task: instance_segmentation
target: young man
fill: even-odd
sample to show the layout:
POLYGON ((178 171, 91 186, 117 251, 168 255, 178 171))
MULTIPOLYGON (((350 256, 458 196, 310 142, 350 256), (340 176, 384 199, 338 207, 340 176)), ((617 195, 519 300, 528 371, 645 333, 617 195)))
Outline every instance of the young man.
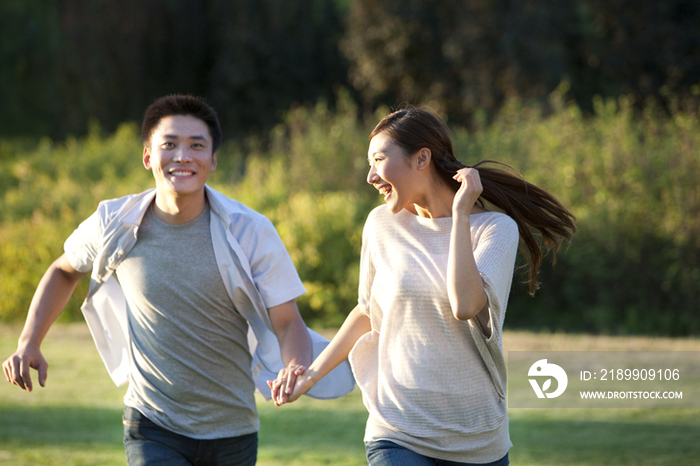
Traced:
MULTIPOLYGON (((205 457, 208 465, 255 465, 259 423, 253 394, 256 387, 269 394, 264 380, 274 378, 277 370, 292 388, 297 371, 308 366, 324 343, 303 324, 294 300, 305 291, 288 254, 269 219, 206 186, 208 175, 217 166, 217 153, 222 137, 216 112, 203 101, 191 96, 167 96, 156 101, 147 111, 142 125, 143 165, 153 172, 156 188, 139 194, 102 202, 95 213, 80 225, 65 243, 64 253, 51 265, 38 285, 17 350, 3 365, 7 380, 30 392, 33 388, 29 368, 37 369, 39 385, 44 386, 48 366, 40 350, 41 342, 69 299, 80 279, 90 273, 90 289, 82 309, 99 351, 114 381, 119 385, 129 381, 124 418, 124 441, 129 465, 155 464, 188 465, 205 457)), ((340 396, 352 389, 353 380, 348 368, 315 395, 320 398, 340 396)))

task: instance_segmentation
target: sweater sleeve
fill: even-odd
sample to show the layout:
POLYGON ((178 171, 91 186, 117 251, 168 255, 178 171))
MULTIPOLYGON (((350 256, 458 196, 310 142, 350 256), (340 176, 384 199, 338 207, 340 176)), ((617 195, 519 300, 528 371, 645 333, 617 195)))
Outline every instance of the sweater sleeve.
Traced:
POLYGON ((501 333, 505 316, 505 312, 511 287, 519 239, 518 225, 509 217, 505 215, 496 215, 480 227, 474 234, 473 243, 475 260, 484 284, 484 288, 488 298, 489 312, 488 326, 491 330, 491 338, 501 333))
POLYGON ((473 232, 473 243, 475 260, 483 281, 488 301, 488 318, 483 320, 478 316, 470 321, 470 331, 479 352, 491 376, 494 386, 501 397, 505 400, 507 381, 507 372, 502 345, 502 331, 508 297, 509 296, 519 240, 518 225, 508 216, 500 214, 491 218, 473 232))
POLYGON ((370 303, 372 287, 375 274, 375 269, 372 258, 371 244, 374 233, 376 220, 376 211, 370 213, 363 229, 360 265, 359 287, 358 294, 358 303, 361 309, 366 315, 370 316, 370 303))

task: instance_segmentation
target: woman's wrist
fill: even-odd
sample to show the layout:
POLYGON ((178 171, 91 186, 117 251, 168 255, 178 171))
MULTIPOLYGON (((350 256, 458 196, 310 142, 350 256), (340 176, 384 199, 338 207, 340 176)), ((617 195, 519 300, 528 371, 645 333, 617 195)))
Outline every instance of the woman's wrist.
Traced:
POLYGON ((453 214, 453 224, 455 225, 460 224, 466 226, 470 226, 470 214, 468 213, 463 212, 459 211, 454 211, 453 214))
POLYGON ((313 387, 318 381, 321 377, 318 372, 318 371, 311 367, 309 367, 305 373, 304 375, 306 376, 307 382, 309 384, 309 388, 313 387))

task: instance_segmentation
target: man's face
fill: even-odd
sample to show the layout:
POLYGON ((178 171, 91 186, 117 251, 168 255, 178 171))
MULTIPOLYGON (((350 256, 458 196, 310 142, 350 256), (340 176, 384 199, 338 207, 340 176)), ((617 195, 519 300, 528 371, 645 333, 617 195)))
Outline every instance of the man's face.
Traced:
POLYGON ((144 147, 143 162, 145 167, 153 172, 158 192, 166 195, 170 195, 176 198, 202 193, 210 172, 216 168, 217 162, 216 154, 212 152, 212 139, 207 125, 201 120, 190 115, 173 115, 161 119, 151 136, 149 147, 144 147))

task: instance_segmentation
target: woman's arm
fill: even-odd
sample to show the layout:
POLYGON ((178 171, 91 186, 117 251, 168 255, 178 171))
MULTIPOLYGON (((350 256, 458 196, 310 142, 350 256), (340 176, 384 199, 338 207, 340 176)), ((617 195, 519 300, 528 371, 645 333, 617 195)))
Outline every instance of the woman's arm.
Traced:
POLYGON ((358 305, 349 314, 336 335, 324 350, 312 363, 306 370, 299 371, 292 391, 288 385, 286 390, 279 390, 285 385, 285 381, 279 378, 269 383, 272 391, 272 398, 277 406, 294 401, 313 387, 315 383, 348 358, 349 353, 361 336, 371 331, 371 323, 369 318, 358 305))
POLYGON ((488 301, 482 280, 476 264, 473 252, 469 218, 476 201, 483 190, 477 169, 464 168, 458 171, 454 178, 462 183, 460 188, 455 195, 453 203, 453 225, 451 235, 447 274, 447 285, 448 295, 454 317, 459 320, 467 320, 472 318, 487 307, 488 301))

